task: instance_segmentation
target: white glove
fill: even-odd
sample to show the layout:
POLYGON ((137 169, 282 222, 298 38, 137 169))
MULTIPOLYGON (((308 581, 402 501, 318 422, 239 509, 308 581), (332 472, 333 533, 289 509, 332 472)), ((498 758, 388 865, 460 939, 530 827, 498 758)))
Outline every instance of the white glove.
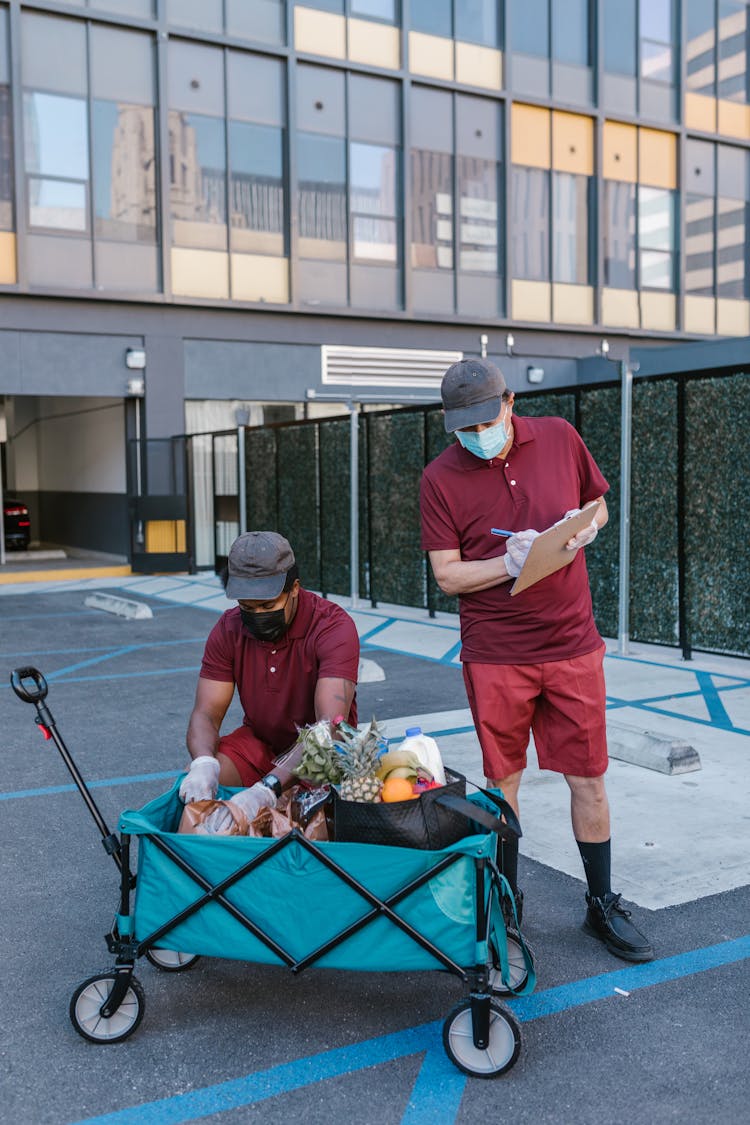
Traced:
MULTIPOLYGON (((251 787, 243 790, 231 797, 230 802, 239 807, 247 818, 248 823, 252 822, 263 807, 276 807, 276 797, 273 791, 260 781, 251 787)), ((230 811, 224 806, 213 811, 196 830, 196 833, 209 835, 227 833, 231 829, 234 822, 230 811)))
POLYGON ((517 578, 525 562, 533 542, 539 533, 531 528, 513 535, 507 540, 506 545, 505 563, 507 572, 511 577, 517 578))
MULTIPOLYGON (((586 546, 592 542, 598 533, 598 526, 594 518, 589 526, 580 531, 566 543, 566 549, 573 550, 586 546)), ((581 508, 575 508, 565 513, 563 520, 559 521, 555 526, 573 516, 579 514, 581 508)))
POLYGON ((218 788, 220 765, 217 759, 211 755, 203 755, 192 760, 188 774, 183 780, 179 789, 179 795, 185 804, 195 801, 215 798, 218 788))

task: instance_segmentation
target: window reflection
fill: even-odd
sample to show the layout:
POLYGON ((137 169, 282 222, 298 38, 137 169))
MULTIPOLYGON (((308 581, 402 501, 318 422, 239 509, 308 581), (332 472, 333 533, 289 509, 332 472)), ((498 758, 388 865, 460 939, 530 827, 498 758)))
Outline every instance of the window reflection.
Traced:
POLYGON ((498 273, 498 166, 496 162, 462 155, 458 160, 460 225, 459 230, 459 269, 463 272, 498 273))
POLYGON ((275 127, 232 121, 229 126, 230 148, 230 208, 232 232, 232 246, 234 250, 281 256, 285 254, 285 224, 283 130, 275 127))
POLYGON ((170 206, 173 230, 173 240, 176 245, 197 248, 226 249, 226 200, 224 127, 221 119, 171 110, 169 114, 170 206))
POLYGON ((554 58, 558 61, 571 65, 586 66, 590 65, 590 53, 589 0, 567 0, 564 4, 552 2, 553 33, 552 38, 554 58))
POLYGON ((747 299, 750 287, 746 263, 749 231, 748 218, 750 191, 750 154, 745 150, 724 145, 718 145, 718 180, 717 217, 718 232, 717 259, 717 290, 719 297, 734 299, 747 299))
POLYGON ((498 47, 500 40, 498 21, 498 6, 496 0, 456 0, 455 13, 455 35, 456 39, 491 47, 498 47))
POLYGON ((345 141, 340 138, 301 133, 297 139, 297 151, 299 190, 299 252, 301 257, 341 261, 346 261, 347 237, 345 141))
POLYGON ((604 68, 607 72, 632 77, 636 75, 636 0, 604 0, 604 68))
POLYGON ((640 288, 675 289, 675 272, 674 268, 675 252, 675 208, 674 193, 668 190, 639 185, 638 212, 640 288))
POLYGON ((719 43, 719 97, 725 99, 742 103, 748 103, 748 6, 745 0, 720 0, 718 33, 719 43))
POLYGON ((715 50, 716 38, 714 20, 714 6, 702 0, 687 0, 686 21, 687 40, 686 45, 686 84, 688 90, 710 96, 714 96, 716 79, 715 50))
POLYGON ((550 173, 543 169, 520 167, 514 167, 512 177, 512 210, 510 231, 514 277, 519 279, 548 281, 550 274, 549 265, 550 173))
POLYGON ((635 259, 636 233, 636 184, 607 180, 604 185, 604 283, 607 287, 623 289, 636 289, 635 259))
POLYGON ((394 24, 398 18, 398 9, 397 0, 351 0, 350 10, 352 15, 364 18, 372 18, 394 24))
POLYGON ((453 34, 452 11, 453 0, 411 0, 410 9, 411 29, 426 33, 450 38, 453 34))
POLYGON ((512 37, 511 47, 514 52, 545 57, 549 57, 549 42, 550 38, 548 0, 509 0, 512 20, 510 33, 512 37))
POLYGON ((115 103, 97 99, 93 104, 94 207, 95 233, 103 238, 133 242, 153 243, 156 239, 156 191, 154 129, 154 114, 151 107, 115 103))
POLYGON ((10 90, 8 85, 0 84, 0 230, 11 230, 13 226, 13 170, 12 117, 10 90))
POLYGON ((350 207, 352 215, 352 247, 354 260, 396 264, 398 259, 397 188, 398 179, 397 168, 398 154, 394 148, 358 143, 350 145, 350 207), (390 216, 384 218, 374 216, 390 216))
POLYGON ((557 282, 585 285, 590 282, 590 263, 589 248, 590 180, 588 176, 559 172, 553 172, 553 198, 554 204, 553 227, 553 280, 557 282))
POLYGON ((88 230, 87 197, 89 169, 86 103, 83 99, 33 92, 24 94, 24 142, 30 227, 80 231, 88 230))
POLYGON ((411 155, 412 199, 412 266, 418 269, 453 269, 453 159, 449 154, 418 149, 413 149, 411 155))

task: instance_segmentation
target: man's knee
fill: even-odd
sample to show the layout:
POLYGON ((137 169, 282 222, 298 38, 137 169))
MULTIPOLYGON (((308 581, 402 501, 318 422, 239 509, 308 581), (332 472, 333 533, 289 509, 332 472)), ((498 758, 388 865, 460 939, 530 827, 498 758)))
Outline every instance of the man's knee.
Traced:
POLYGON ((594 777, 582 777, 571 775, 565 775, 565 779, 570 787, 572 798, 579 803, 584 803, 588 806, 608 807, 608 799, 604 774, 594 777))

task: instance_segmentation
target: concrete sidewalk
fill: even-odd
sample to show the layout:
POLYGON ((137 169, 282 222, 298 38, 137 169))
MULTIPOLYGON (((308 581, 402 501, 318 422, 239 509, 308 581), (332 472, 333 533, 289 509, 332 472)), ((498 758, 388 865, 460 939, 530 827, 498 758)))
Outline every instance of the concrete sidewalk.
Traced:
MULTIPOLYGON (((699 752, 701 768, 692 773, 669 775, 612 758, 607 780, 613 812, 613 865, 615 886, 629 899, 651 909, 687 902, 750 883, 750 811, 747 806, 750 778, 750 661, 702 654, 685 663, 675 649, 633 643, 628 657, 617 656, 615 642, 608 641, 605 662, 609 714, 613 721, 689 743, 699 752)), ((395 606, 351 606, 348 599, 336 598, 353 616, 361 639, 363 658, 377 665, 379 653, 397 653, 460 670, 458 619, 441 613, 431 620, 425 611, 395 606)), ((570 830, 567 787, 560 776, 536 770, 535 765, 527 772, 522 791, 522 854, 581 879, 580 859, 570 830)), ((149 577, 93 576, 77 580, 18 582, 0 585, 0 595, 62 591, 120 590, 130 599, 146 596, 169 603, 194 606, 217 616, 229 606, 215 575, 149 577)), ((398 742, 407 726, 419 725, 438 740, 444 759, 476 782, 482 781, 481 755, 468 709, 423 712, 415 699, 415 713, 387 720, 387 735, 398 742)))

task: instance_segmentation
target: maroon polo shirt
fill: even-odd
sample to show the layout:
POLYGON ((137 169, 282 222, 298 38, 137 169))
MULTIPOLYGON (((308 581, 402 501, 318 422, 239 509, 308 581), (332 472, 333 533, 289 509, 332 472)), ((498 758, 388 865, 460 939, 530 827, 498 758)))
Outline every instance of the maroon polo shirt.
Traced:
MULTIPOLYGON (((356 684, 358 678, 359 640, 353 620, 340 606, 300 588, 297 611, 290 628, 280 641, 268 642, 255 639, 243 625, 238 606, 225 611, 211 631, 205 646, 200 676, 210 680, 235 683, 244 712, 244 722, 277 755, 288 749, 297 737, 297 728, 315 722, 314 696, 318 679, 328 677, 346 679, 356 684)), ((347 721, 357 725, 356 695, 347 721)))
MULTIPOLYGON (((490 533, 492 527, 519 532, 526 529, 545 530, 572 508, 581 507, 607 492, 609 486, 576 430, 563 419, 513 417, 514 441, 507 457, 483 460, 468 452, 456 441, 424 469, 421 488, 422 546, 426 551, 459 549, 464 561, 481 560, 505 554, 505 540, 490 533)), ((537 663, 580 656, 595 650, 602 642, 594 622, 584 550, 579 550, 572 563, 511 599, 509 581, 482 591, 464 595, 459 598, 463 661, 504 664, 537 663)))

